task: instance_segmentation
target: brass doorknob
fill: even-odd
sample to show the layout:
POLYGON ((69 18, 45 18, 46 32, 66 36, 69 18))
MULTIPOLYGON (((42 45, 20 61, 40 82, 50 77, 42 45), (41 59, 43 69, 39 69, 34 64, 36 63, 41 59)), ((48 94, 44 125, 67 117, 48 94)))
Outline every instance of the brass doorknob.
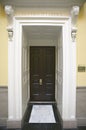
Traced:
POLYGON ((42 85, 42 79, 39 79, 39 84, 42 85))

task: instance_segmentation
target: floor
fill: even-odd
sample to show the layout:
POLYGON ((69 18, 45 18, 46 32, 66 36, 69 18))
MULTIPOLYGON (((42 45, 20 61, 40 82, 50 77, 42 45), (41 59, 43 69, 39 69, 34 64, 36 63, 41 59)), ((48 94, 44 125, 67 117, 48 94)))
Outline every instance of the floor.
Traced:
MULTIPOLYGON (((34 105, 39 105, 39 104, 35 103, 37 104, 34 104, 29 103, 27 110, 24 117, 23 123, 22 130, 42 130, 40 129, 45 130, 62 130, 60 119, 59 115, 58 114, 57 108, 55 103, 52 104, 53 103, 49 104, 51 103, 47 103, 47 106, 49 106, 51 105, 52 107, 55 119, 55 123, 48 123, 50 122, 47 123, 43 122, 45 123, 40 122, 42 123, 28 123, 28 122, 30 118, 31 113, 33 109, 32 110, 33 106, 34 105)), ((41 107, 41 105, 45 105, 46 106, 45 102, 44 104, 40 104, 41 107)))
MULTIPOLYGON (((24 116, 23 122, 22 129, 8 129, 5 127, 0 127, 0 130, 86 130, 86 126, 84 127, 79 127, 76 129, 63 129, 61 125, 61 118, 60 117, 55 103, 51 104, 50 103, 48 104, 47 105, 52 105, 54 115, 55 119, 55 123, 29 123, 30 117, 32 116, 30 116, 33 109, 31 108, 33 108, 33 104, 31 102, 30 104, 29 102, 28 107, 24 116)), ((46 105, 47 104, 44 104, 42 105, 46 105)), ((37 104, 36 104, 34 105, 39 105, 37 104)))
MULTIPOLYGON (((77 129, 62 129, 65 130, 86 130, 86 126, 82 127, 78 127, 77 129)), ((4 127, 0 127, 0 130, 23 130, 21 129, 8 129, 4 127)), ((30 128, 29 130, 31 130, 30 128)), ((47 130, 46 128, 45 130, 47 130)), ((25 128, 25 130, 26 130, 26 129, 25 128)), ((34 128, 34 130, 35 130, 35 129, 34 128)), ((41 130, 42 130, 42 129, 41 128, 41 130)), ((57 128, 57 130, 58 130, 58 129, 57 128)))

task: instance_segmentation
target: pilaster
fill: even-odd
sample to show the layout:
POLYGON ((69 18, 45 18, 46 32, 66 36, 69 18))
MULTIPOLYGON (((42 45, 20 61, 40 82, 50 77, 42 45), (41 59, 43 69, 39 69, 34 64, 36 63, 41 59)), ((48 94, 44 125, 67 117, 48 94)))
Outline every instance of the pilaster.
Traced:
POLYGON ((14 11, 12 6, 10 5, 6 5, 5 7, 5 11, 7 18, 8 23, 7 27, 8 35, 8 114, 7 127, 9 127, 9 125, 8 125, 11 120, 12 122, 15 118, 15 88, 14 90, 15 86, 14 76, 15 70, 14 61, 15 55, 13 54, 15 54, 14 50, 13 35, 13 15, 14 11))

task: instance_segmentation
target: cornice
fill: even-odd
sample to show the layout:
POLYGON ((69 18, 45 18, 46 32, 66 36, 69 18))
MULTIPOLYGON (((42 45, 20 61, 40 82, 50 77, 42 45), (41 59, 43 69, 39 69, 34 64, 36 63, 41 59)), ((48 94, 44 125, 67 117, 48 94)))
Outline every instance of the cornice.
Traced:
MULTIPOLYGON (((5 11, 7 16, 8 22, 8 27, 7 28, 8 32, 9 40, 12 40, 13 36, 13 22, 14 10, 12 6, 10 5, 5 5, 5 11)), ((71 12, 71 27, 71 31, 72 41, 75 42, 77 29, 76 26, 77 19, 79 12, 79 6, 73 6, 71 12)), ((68 11, 68 12, 67 12, 65 10, 61 12, 61 9, 60 11, 56 10, 43 10, 37 11, 36 9, 36 12, 34 12, 35 10, 31 12, 29 11, 26 11, 27 12, 29 12, 30 17, 31 16, 36 16, 37 15, 42 16, 40 15, 45 16, 66 16, 64 12, 65 12, 68 13, 69 12, 70 12, 68 9, 68 11)), ((25 17, 25 15, 29 15, 27 14, 26 13, 25 14, 25 10, 22 10, 22 12, 20 8, 20 15, 19 12, 17 9, 17 6, 16 9, 15 9, 18 14, 18 16, 22 15, 23 17, 23 13, 25 17)))
POLYGON ((71 8, 73 6, 77 5, 78 6, 82 6, 83 4, 86 0, 52 0, 54 1, 50 0, 1 0, 1 3, 4 5, 10 5, 20 7, 36 8, 71 8))

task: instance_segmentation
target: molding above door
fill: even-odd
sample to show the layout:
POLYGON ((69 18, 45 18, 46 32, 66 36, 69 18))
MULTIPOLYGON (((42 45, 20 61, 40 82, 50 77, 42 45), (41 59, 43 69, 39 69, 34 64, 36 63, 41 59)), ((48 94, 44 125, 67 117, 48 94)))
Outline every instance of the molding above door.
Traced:
POLYGON ((86 1, 84 0, 64 0, 66 1, 62 0, 52 0, 54 1, 50 0, 43 0, 45 1, 41 0, 12 0, 14 1, 10 0, 1 0, 1 3, 4 5, 13 5, 15 8, 15 6, 20 7, 37 8, 55 8, 53 9, 58 8, 71 8, 73 6, 77 6, 75 5, 79 6, 83 6, 81 5, 86 1))

